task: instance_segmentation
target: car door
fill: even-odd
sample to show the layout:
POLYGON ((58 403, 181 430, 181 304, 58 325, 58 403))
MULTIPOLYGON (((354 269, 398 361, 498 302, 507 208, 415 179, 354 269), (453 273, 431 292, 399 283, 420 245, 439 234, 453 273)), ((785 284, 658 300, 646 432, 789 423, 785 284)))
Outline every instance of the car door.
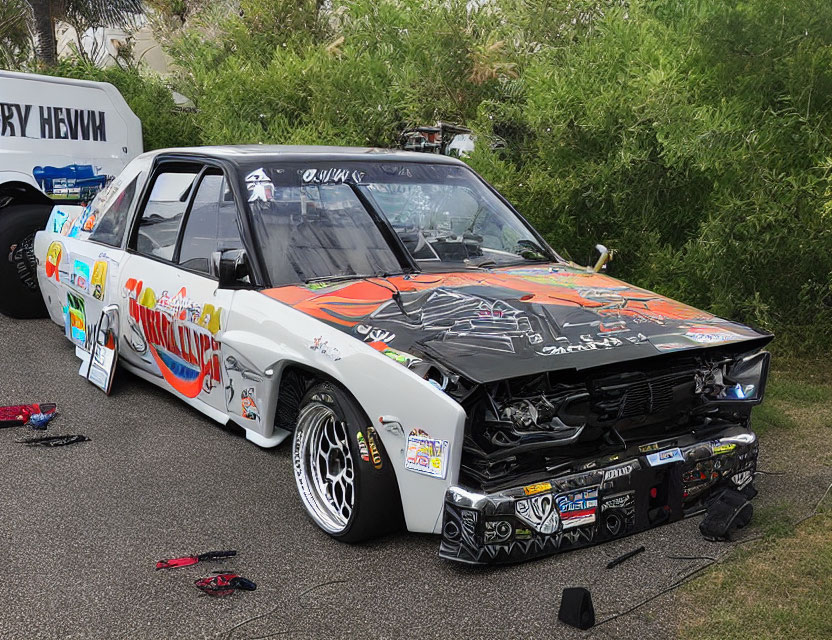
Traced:
POLYGON ((175 392, 195 407, 222 421, 226 413, 220 345, 222 333, 235 291, 218 287, 218 255, 224 250, 241 248, 237 208, 222 168, 208 164, 167 160, 160 163, 154 171, 134 223, 120 285, 123 293, 121 315, 123 325, 120 356, 124 363, 141 375, 175 392))

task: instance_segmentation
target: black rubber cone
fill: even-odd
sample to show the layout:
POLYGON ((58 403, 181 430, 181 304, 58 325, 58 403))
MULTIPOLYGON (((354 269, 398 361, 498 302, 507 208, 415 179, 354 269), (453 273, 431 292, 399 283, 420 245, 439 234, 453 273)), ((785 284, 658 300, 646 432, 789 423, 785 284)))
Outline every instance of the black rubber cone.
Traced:
POLYGON ((591 628, 595 623, 595 614, 590 593, 588 589, 581 587, 574 587, 572 588, 564 588, 560 608, 558 615, 558 619, 568 625, 584 630, 591 628))

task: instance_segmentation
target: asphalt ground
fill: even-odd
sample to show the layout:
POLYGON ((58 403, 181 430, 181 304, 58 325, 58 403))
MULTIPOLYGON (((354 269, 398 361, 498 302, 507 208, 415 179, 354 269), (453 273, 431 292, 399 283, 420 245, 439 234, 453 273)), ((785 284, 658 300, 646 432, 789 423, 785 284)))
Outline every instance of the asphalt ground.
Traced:
MULTIPOLYGON (((673 637, 679 619, 671 592, 655 597, 698 569, 730 552, 732 544, 705 542, 698 533, 698 517, 610 543, 514 566, 490 568, 460 566, 437 558, 437 537, 403 533, 367 544, 349 546, 334 541, 310 523, 296 494, 287 446, 265 451, 247 442, 238 430, 219 426, 160 389, 121 370, 109 398, 77 375, 79 362, 60 328, 46 320, 20 321, 0 317, 0 404, 56 401, 60 414, 50 425, 47 434, 82 433, 92 441, 52 450, 25 446, 15 441, 36 434, 26 427, 0 429, 0 638, 420 638, 570 638, 673 637), (592 592, 599 626, 588 632, 576 631, 556 621, 561 591, 566 586, 588 586, 592 592), (219 599, 202 596, 192 582, 219 569, 232 570, 257 582, 257 590, 219 599), (162 571, 153 570, 157 559, 218 549, 238 549, 237 558, 162 571), (644 544, 646 552, 609 571, 604 567, 611 558, 644 544)), ((780 504, 785 499, 808 511, 830 480, 764 474, 756 483, 762 493, 755 503, 780 504)), ((761 451, 761 468, 776 458, 776 452, 761 451)))

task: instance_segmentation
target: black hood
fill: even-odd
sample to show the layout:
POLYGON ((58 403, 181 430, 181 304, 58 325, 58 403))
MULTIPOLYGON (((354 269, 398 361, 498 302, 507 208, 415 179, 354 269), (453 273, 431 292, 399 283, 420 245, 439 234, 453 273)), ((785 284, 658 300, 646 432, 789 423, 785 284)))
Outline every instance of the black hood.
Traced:
POLYGON ((766 344, 772 336, 717 317, 606 276, 561 266, 366 279, 319 288, 283 287, 265 292, 354 336, 408 366, 416 359, 428 357, 471 380, 481 383, 548 371, 590 368, 679 351, 731 347, 732 351, 750 351, 766 344))

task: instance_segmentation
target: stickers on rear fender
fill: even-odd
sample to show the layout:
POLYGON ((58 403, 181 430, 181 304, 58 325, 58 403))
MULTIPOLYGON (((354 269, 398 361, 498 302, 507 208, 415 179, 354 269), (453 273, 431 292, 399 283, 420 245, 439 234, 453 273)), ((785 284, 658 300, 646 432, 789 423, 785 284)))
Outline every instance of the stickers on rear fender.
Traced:
POLYGON ((90 282, 91 292, 94 298, 99 300, 103 300, 105 291, 108 267, 108 263, 103 260, 99 260, 94 263, 93 271, 90 282))
POLYGON ((447 471, 447 462, 449 446, 449 441, 431 438, 419 430, 413 430, 408 437, 405 464, 405 469, 433 477, 445 479, 447 471))
POLYGON ((647 455, 648 464, 653 467, 676 462, 684 462, 684 457, 679 447, 647 455))

